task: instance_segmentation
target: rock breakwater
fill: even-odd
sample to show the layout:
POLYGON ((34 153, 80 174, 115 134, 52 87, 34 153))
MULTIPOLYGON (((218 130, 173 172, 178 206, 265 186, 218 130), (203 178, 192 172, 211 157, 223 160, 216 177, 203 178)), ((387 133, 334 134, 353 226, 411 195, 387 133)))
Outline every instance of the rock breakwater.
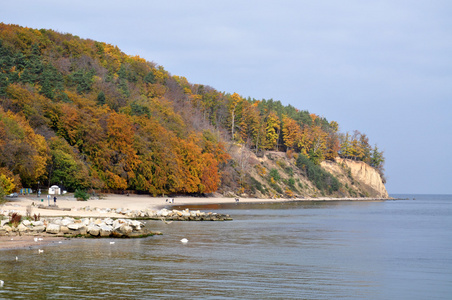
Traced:
POLYGON ((77 219, 69 217, 59 217, 55 218, 47 218, 35 221, 23 220, 18 224, 12 225, 9 220, 0 220, 0 236, 33 235, 40 236, 45 235, 49 235, 65 237, 110 237, 123 238, 142 237, 154 235, 162 233, 151 231, 145 227, 145 223, 140 221, 127 219, 95 218, 85 218, 77 219))

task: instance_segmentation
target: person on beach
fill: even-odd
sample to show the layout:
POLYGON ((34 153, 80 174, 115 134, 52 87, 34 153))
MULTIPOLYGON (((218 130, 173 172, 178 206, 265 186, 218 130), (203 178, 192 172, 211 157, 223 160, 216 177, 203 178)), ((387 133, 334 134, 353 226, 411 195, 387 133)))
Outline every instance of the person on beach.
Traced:
POLYGON ((54 206, 56 206, 56 201, 57 199, 55 195, 54 200, 54 206))

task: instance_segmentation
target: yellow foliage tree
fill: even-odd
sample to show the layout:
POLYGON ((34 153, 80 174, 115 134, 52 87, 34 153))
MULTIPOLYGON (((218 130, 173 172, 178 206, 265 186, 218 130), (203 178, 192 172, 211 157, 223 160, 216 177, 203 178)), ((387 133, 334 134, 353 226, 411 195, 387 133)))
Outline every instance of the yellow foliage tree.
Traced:
POLYGON ((277 146, 279 134, 280 126, 280 121, 277 115, 272 110, 268 116, 266 122, 266 148, 269 149, 273 149, 277 146))
POLYGON ((298 143, 300 136, 301 129, 297 122, 291 118, 284 115, 283 118, 283 127, 282 131, 283 135, 283 140, 285 145, 289 150, 294 148, 298 143))

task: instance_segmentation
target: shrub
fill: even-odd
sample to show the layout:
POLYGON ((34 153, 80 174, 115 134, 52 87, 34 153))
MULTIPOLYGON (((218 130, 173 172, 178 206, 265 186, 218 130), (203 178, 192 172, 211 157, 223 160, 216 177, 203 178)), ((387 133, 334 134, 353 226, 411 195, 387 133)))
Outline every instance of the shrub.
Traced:
POLYGON ((340 186, 340 183, 337 178, 333 175, 324 170, 318 165, 313 162, 307 157, 300 154, 297 159, 296 163, 299 168, 306 173, 306 175, 311 182, 313 182, 316 187, 321 191, 326 191, 330 194, 335 191, 339 190, 340 186))
POLYGON ((286 189, 285 191, 285 195, 290 198, 294 198, 295 196, 295 194, 290 189, 286 189))
POLYGON ((275 181, 279 181, 281 177, 280 176, 279 171, 278 173, 277 169, 273 169, 275 168, 271 169, 269 173, 269 178, 271 179, 272 177, 275 181))
POLYGON ((295 188, 295 179, 292 177, 288 179, 288 185, 293 188, 295 188))
POLYGON ((88 193, 86 191, 82 190, 76 189, 74 195, 75 198, 79 201, 87 201, 90 197, 88 193))
POLYGON ((9 224, 10 223, 13 227, 17 227, 20 223, 22 219, 22 216, 21 215, 17 213, 13 213, 10 218, 9 224))
POLYGON ((260 191, 260 192, 264 194, 265 193, 265 189, 260 182, 255 179, 254 177, 250 176, 250 186, 253 193, 254 193, 256 189, 260 191))
POLYGON ((264 176, 266 175, 266 169, 261 165, 257 164, 255 167, 259 175, 263 177, 264 176))
POLYGON ((281 160, 277 160, 276 163, 278 166, 279 166, 283 169, 287 166, 285 162, 281 160))
POLYGON ((288 166, 284 168, 284 170, 286 173, 287 174, 290 176, 293 176, 294 174, 293 169, 290 167, 288 166))
POLYGON ((304 188, 303 184, 300 182, 298 182, 298 185, 301 190, 305 189, 304 188))

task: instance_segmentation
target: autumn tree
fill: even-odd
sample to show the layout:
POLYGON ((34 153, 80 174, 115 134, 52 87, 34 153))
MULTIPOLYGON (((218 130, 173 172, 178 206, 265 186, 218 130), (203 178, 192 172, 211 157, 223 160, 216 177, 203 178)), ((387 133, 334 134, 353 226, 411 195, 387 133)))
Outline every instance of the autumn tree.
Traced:
POLYGON ((268 149, 273 149, 277 147, 278 139, 279 139, 280 121, 277 115, 273 111, 271 112, 270 112, 266 119, 266 126, 265 130, 266 134, 265 139, 265 148, 268 149))
POLYGON ((242 101, 241 97, 237 93, 233 93, 235 94, 231 95, 228 106, 229 106, 229 110, 231 119, 231 137, 234 141, 235 137, 235 129, 236 123, 235 125, 236 111, 237 105, 242 101))
POLYGON ((16 186, 15 179, 12 173, 12 172, 5 168, 0 168, 0 200, 4 198, 4 196, 5 196, 11 193, 15 190, 16 186))
POLYGON ((51 159, 47 166, 49 179, 49 185, 63 183, 64 187, 70 191, 74 191, 78 189, 84 190, 92 186, 90 180, 89 170, 80 158, 77 157, 77 154, 65 140, 57 137, 52 137, 49 142, 51 159))
POLYGON ((36 134, 27 121, 23 117, 16 115, 11 112, 5 112, 0 108, 0 134, 2 138, 0 145, 0 168, 5 168, 9 170, 14 174, 19 174, 23 185, 29 186, 33 184, 39 179, 45 178, 46 172, 46 165, 48 158, 48 148, 43 136, 36 134))
POLYGON ((286 147, 290 150, 297 146, 300 136, 300 132, 301 130, 299 125, 296 121, 289 117, 285 115, 283 117, 283 127, 282 131, 283 135, 283 140, 286 147))

